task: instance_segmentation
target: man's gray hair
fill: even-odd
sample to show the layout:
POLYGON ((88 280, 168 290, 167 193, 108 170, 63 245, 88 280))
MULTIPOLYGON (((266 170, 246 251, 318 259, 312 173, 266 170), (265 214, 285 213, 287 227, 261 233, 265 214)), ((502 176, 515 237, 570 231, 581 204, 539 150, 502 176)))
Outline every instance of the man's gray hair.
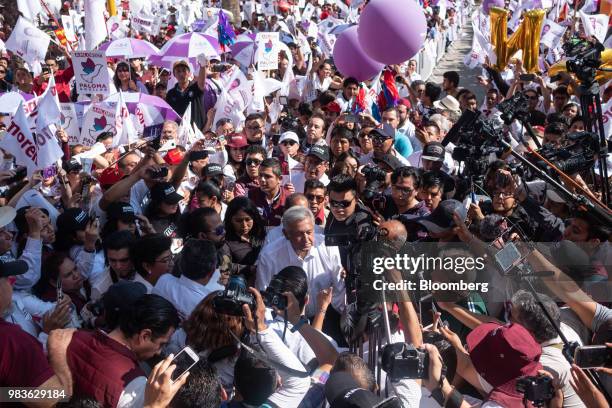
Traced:
POLYGON ((290 225, 307 219, 311 220, 314 226, 315 219, 310 209, 299 206, 294 206, 285 211, 282 217, 282 225, 284 230, 288 229, 290 225))
POLYGON ((164 121, 163 125, 170 124, 171 124, 176 131, 178 131, 179 127, 179 126, 176 121, 171 120, 167 120, 165 121, 164 121))
MULTIPOLYGON (((511 300, 512 304, 516 309, 519 315, 513 316, 516 321, 523 326, 533 335, 537 342, 542 343, 556 338, 558 334, 555 328, 543 311, 541 306, 531 292, 523 290, 519 290, 513 296, 511 300)), ((560 324, 560 310, 556 303, 548 296, 544 294, 538 293, 538 296, 549 315, 551 316, 558 328, 560 324)))

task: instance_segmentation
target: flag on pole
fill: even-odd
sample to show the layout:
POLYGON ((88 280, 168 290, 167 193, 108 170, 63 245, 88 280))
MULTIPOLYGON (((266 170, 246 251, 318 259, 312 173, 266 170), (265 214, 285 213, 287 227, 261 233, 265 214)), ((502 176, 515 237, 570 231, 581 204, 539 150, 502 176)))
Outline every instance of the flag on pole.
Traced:
POLYGON ((84 3, 85 27, 85 50, 94 50, 96 46, 103 42, 105 39, 107 34, 106 27, 106 22, 104 17, 105 5, 105 0, 85 0, 84 3))

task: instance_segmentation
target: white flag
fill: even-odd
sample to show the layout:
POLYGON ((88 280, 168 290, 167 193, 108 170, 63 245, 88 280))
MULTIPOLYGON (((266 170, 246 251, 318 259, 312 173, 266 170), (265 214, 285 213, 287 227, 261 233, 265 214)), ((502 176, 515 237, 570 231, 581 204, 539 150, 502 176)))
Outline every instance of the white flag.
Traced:
POLYGON ((51 37, 39 29, 32 23, 23 17, 19 17, 10 37, 6 43, 6 48, 19 56, 29 64, 34 65, 43 60, 47 52, 51 37))
POLYGON ((36 21, 38 14, 43 12, 42 6, 39 1, 35 0, 17 0, 17 6, 20 13, 26 18, 31 21, 36 21))
POLYGON ((86 50, 94 50, 94 48, 105 40, 107 34, 104 16, 105 4, 106 4, 105 0, 84 0, 85 30, 85 37, 86 41, 85 46, 86 50))
POLYGON ((23 108, 23 104, 20 104, 8 127, 6 132, 0 143, 0 147, 15 157, 16 164, 28 167, 28 175, 32 175, 38 168, 37 144, 31 131, 23 108))
POLYGON ((195 139, 194 127, 197 128, 197 126, 192 126, 191 111, 191 101, 186 109, 184 113, 179 131, 178 136, 179 145, 184 147, 187 149, 192 145, 195 139))
POLYGON ((50 76, 49 83, 38 104, 38 114, 36 120, 36 126, 37 132, 41 132, 46 129, 52 124, 59 124, 61 121, 61 115, 62 115, 56 88, 55 83, 54 76, 50 76))
POLYGON ((603 14, 593 15, 589 15, 580 10, 579 12, 583 25, 585 32, 586 36, 594 36, 599 42, 603 43, 605 39, 608 26, 609 16, 603 14))
POLYGON ((116 124, 115 126, 116 132, 113 138, 113 146, 116 147, 122 145, 128 145, 132 143, 137 139, 136 132, 123 96, 123 92, 119 91, 119 101, 116 107, 116 124))

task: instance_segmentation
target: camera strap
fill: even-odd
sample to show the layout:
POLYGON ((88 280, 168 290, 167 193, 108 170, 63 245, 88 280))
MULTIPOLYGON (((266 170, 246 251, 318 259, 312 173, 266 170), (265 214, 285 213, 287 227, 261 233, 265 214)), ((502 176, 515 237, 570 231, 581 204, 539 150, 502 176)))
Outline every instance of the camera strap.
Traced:
POLYGON ((311 375, 305 371, 301 371, 288 367, 283 364, 270 360, 267 355, 263 352, 258 351, 249 346, 243 342, 231 331, 228 332, 233 336, 240 346, 257 358, 263 361, 271 367, 276 369, 280 371, 284 371, 292 376, 300 378, 306 378, 311 375))

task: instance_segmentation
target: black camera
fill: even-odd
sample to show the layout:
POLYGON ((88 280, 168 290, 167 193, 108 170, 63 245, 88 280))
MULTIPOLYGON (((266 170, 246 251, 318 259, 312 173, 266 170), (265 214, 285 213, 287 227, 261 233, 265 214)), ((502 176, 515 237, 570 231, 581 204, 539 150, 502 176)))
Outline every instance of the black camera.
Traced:
POLYGON ((371 166, 366 166, 361 170, 366 180, 366 184, 363 192, 363 196, 365 200, 372 200, 381 195, 380 190, 384 184, 386 179, 386 172, 380 168, 376 167, 369 165, 371 166))
POLYGON ((211 71, 217 73, 221 73, 225 72, 231 68, 231 64, 225 63, 215 63, 217 64, 213 64, 211 68, 211 71))
POLYGON ((552 378, 545 376, 524 376, 526 377, 519 378, 516 383, 516 390, 524 395, 526 399, 532 402, 537 406, 543 406, 543 404, 553 398, 554 394, 554 390, 552 378))
POLYGON ((280 310, 285 310, 287 306, 287 298, 282 293, 282 281, 275 276, 271 281, 267 287, 261 294, 265 305, 270 308, 274 307, 280 310))
POLYGON ((589 84, 594 82, 597 71, 602 62, 601 53, 606 49, 599 41, 591 42, 575 37, 564 43, 563 49, 567 58, 566 66, 568 72, 575 74, 580 81, 589 84))
POLYGON ((427 352, 420 350, 409 344, 405 343, 393 343, 385 346, 382 355, 382 368, 392 380, 396 380, 405 378, 412 379, 421 379, 428 378, 429 372, 429 356, 427 352))
MULTIPOLYGON (((573 132, 567 135, 568 144, 560 148, 551 146, 544 146, 538 153, 551 162, 561 171, 567 174, 574 174, 589 170, 595 162, 595 156, 598 152, 599 148, 599 137, 596 133, 588 132, 573 132)), ((549 169, 547 163, 536 158, 534 164, 553 175, 556 174, 549 169)))
POLYGON ((213 299, 213 307, 216 312, 220 314, 239 316, 243 316, 242 305, 247 304, 253 311, 255 308, 255 297, 248 291, 245 278, 241 275, 235 275, 231 277, 225 290, 213 299))
POLYGON ((150 169, 146 171, 150 176, 153 179, 160 179, 164 178, 168 176, 168 168, 166 167, 161 167, 160 169, 156 171, 150 169))
POLYGON ((278 124, 280 125, 282 133, 283 132, 289 131, 293 131, 295 132, 301 127, 298 118, 295 117, 291 115, 286 115, 280 118, 279 117, 278 124))

